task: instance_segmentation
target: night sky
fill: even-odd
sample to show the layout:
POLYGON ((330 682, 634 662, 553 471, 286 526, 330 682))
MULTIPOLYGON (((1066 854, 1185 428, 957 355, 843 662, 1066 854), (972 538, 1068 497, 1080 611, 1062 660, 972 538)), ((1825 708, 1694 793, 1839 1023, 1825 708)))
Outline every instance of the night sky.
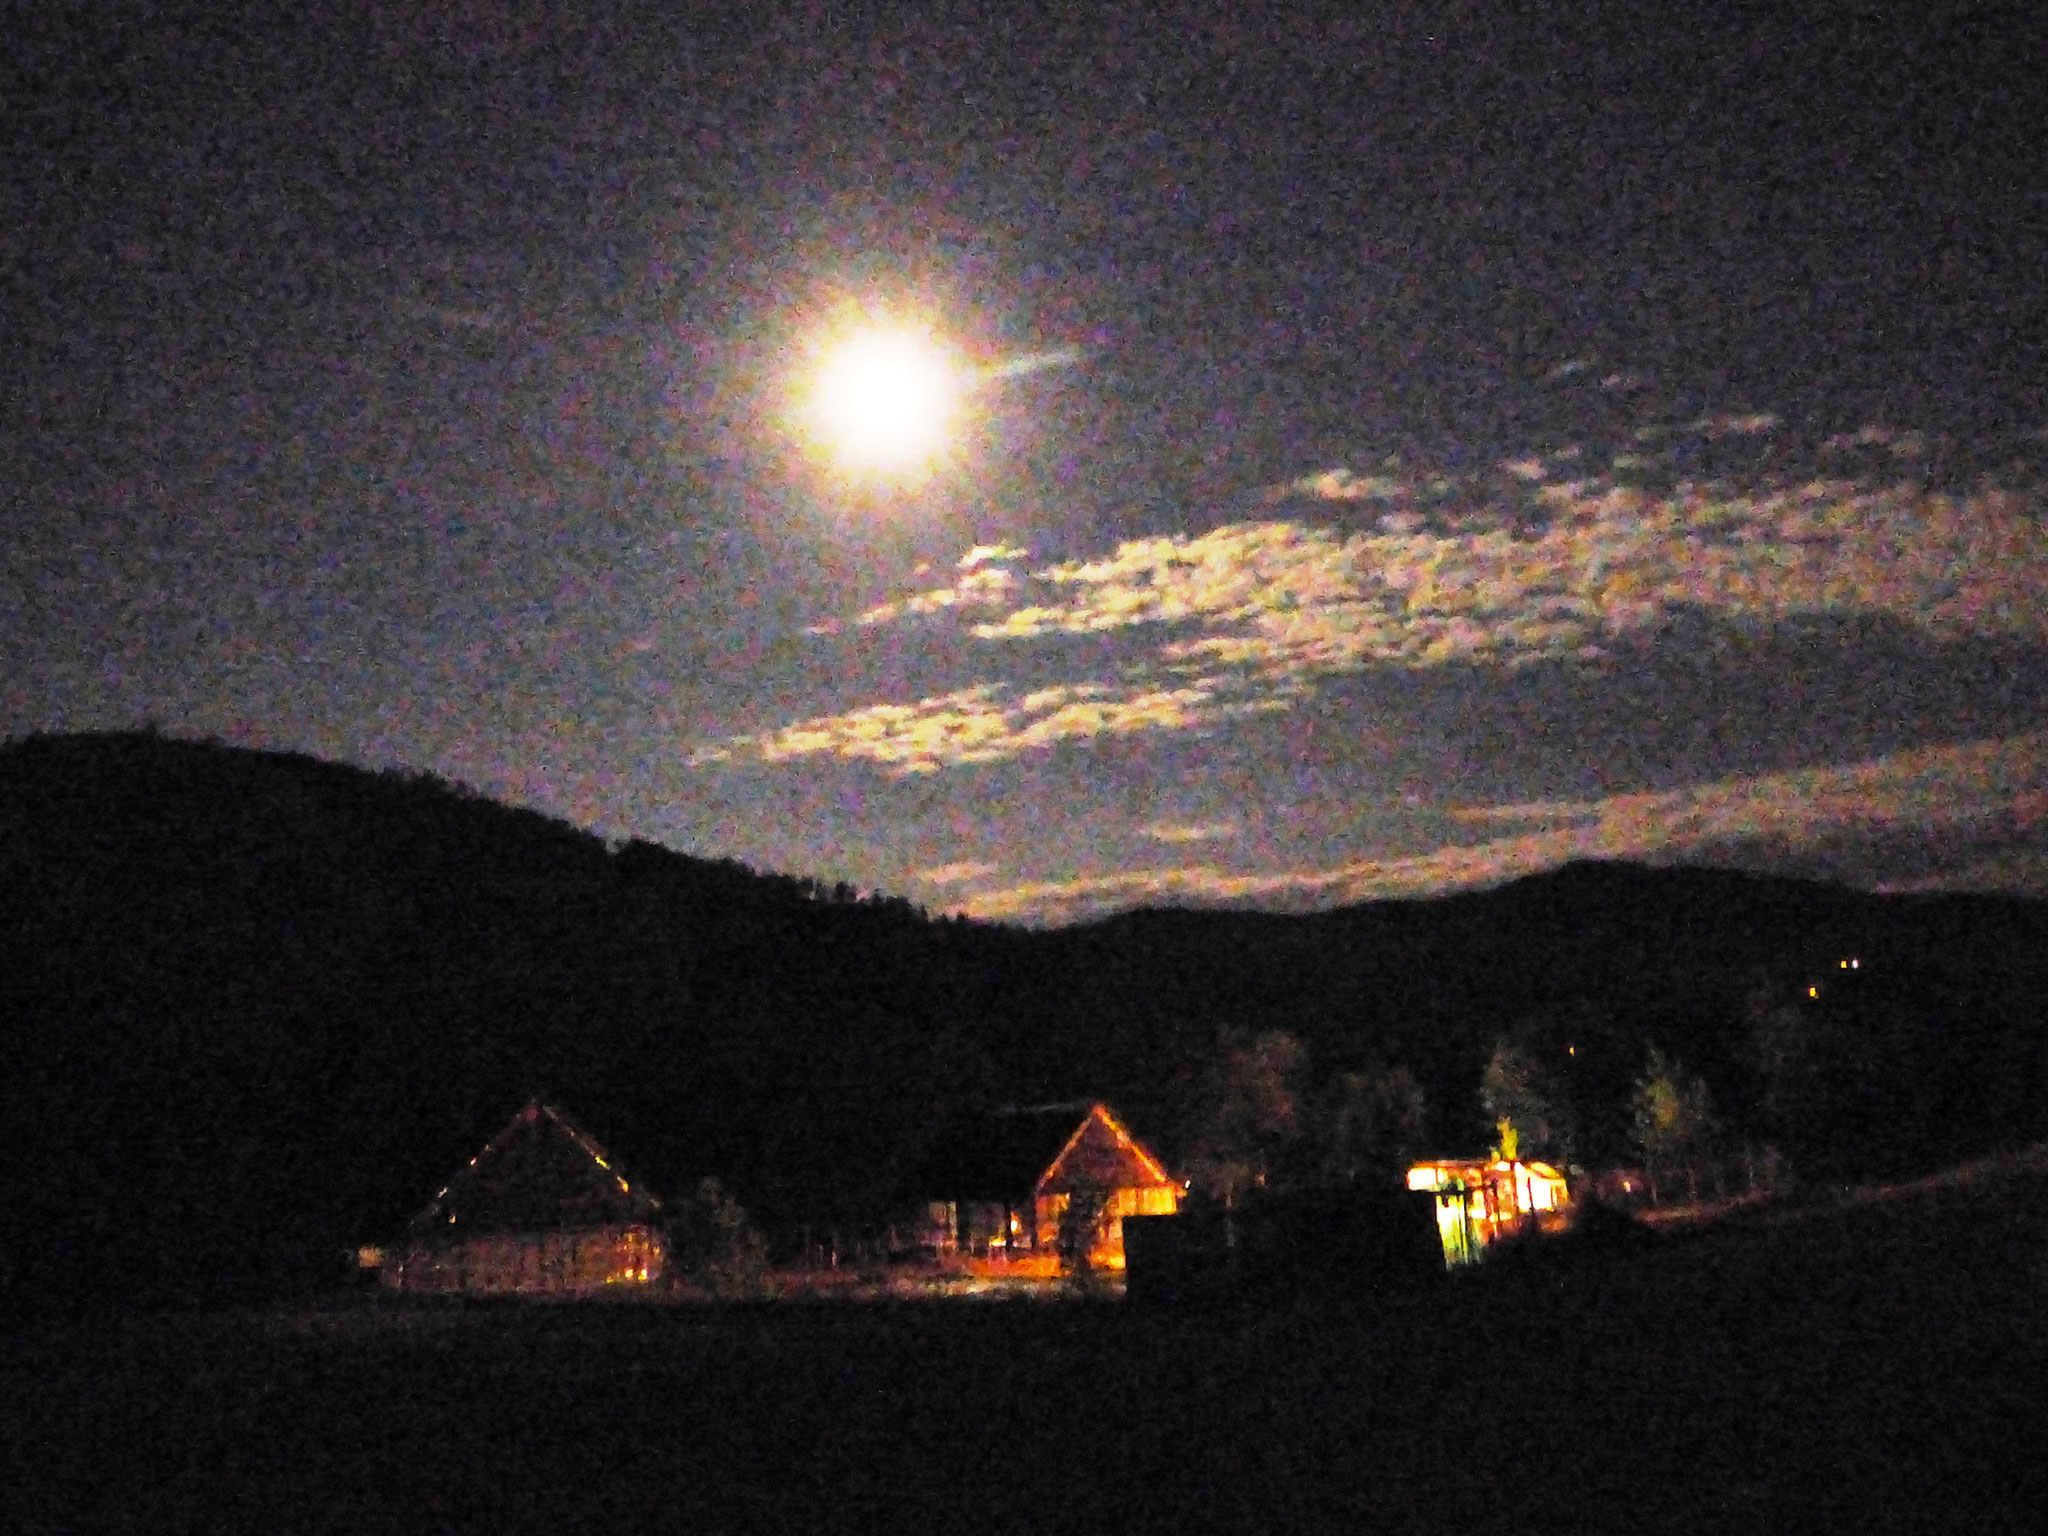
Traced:
POLYGON ((1484 884, 1586 855, 1741 864, 1883 887, 2048 890, 2048 187, 2039 156, 2048 30, 2029 6, 1387 5, 1031 8, 474 4, 381 5, 32 7, 0 73, 0 732, 161 729, 440 775, 591 828, 994 917, 1056 922, 1137 903, 1230 901, 1286 909, 1484 884), (928 474, 853 477, 800 442, 792 412, 820 326, 852 308, 914 318, 986 375, 928 474))

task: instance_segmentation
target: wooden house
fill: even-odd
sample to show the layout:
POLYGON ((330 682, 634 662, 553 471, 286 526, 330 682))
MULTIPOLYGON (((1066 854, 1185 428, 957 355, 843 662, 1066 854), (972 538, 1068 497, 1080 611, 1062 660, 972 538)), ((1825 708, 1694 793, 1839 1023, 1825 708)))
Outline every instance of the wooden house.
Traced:
POLYGON ((1077 1198, 1099 1209, 1087 1258, 1096 1267, 1119 1269, 1125 1264, 1121 1221, 1128 1215, 1172 1215, 1186 1188, 1130 1133, 1105 1103, 1076 1102, 1000 1110, 959 1122, 940 1135, 928 1153, 917 1181, 924 1197, 922 1245, 939 1253, 1056 1270, 1063 1222, 1077 1198))
POLYGON ((385 1286, 403 1292, 571 1297, 642 1291, 661 1280, 667 1260, 657 1196, 629 1179, 605 1150, 554 1107, 536 1101, 526 1105, 409 1222, 402 1241, 388 1250, 363 1250, 385 1286))

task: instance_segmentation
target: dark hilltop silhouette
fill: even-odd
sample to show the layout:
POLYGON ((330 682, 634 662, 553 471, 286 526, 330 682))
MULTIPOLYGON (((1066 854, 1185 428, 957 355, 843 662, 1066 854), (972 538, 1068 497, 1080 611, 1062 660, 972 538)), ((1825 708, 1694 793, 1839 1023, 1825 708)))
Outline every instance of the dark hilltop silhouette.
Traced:
POLYGON ((1100 1097, 1116 1102, 1173 1157, 1192 1147, 1220 1043, 1285 1033, 1314 1081, 1375 1066, 1405 1067, 1423 1090, 1431 1143, 1451 1151, 1485 1144, 1475 1088, 1490 1051, 1506 1037, 1562 1064, 1588 1160, 1626 1157, 1628 1094, 1650 1044, 1679 1057, 1711 1085, 1728 1145, 1772 1145, 1809 1181, 1899 1175, 2048 1134, 2048 903, 1990 896, 1886 896, 1727 871, 1582 864, 1482 892, 1301 915, 1149 910, 1049 932, 930 917, 909 903, 595 836, 437 780, 141 733, 25 739, 0 748, 0 1280, 10 1305, 197 1304, 268 1298, 334 1285, 357 1244, 395 1230, 490 1129, 529 1098, 563 1102, 661 1190, 715 1175, 779 1243, 801 1229, 881 1222, 940 1124, 978 1107, 1100 1097), (1762 1038, 1797 1048, 1766 1061, 1762 1038))

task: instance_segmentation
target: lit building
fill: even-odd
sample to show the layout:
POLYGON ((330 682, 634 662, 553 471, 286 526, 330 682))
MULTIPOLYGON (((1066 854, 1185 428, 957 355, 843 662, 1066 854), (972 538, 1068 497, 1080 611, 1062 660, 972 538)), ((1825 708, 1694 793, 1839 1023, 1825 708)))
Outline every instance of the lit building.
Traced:
POLYGON ((536 1101, 527 1105, 413 1217, 399 1243, 362 1249, 358 1262, 377 1270, 383 1286, 405 1292, 572 1297, 645 1290, 663 1277, 667 1253, 659 1226, 660 1200, 630 1180, 601 1147, 556 1109, 536 1101))
POLYGON ((1479 1262, 1487 1246, 1506 1236, 1559 1229, 1569 1219, 1570 1191, 1564 1175, 1547 1163, 1505 1159, 1443 1159, 1416 1163, 1407 1174, 1408 1189, 1435 1194, 1438 1226, 1447 1266, 1479 1262))
POLYGON ((1122 1218, 1129 1215, 1174 1215, 1185 1188, 1126 1128, 1106 1104, 1075 1102, 993 1112, 954 1124, 935 1141, 916 1180, 924 1200, 921 1245, 941 1254, 1056 1271, 1062 1224, 1077 1197, 1101 1208, 1088 1257, 1097 1268, 1123 1268, 1122 1218))

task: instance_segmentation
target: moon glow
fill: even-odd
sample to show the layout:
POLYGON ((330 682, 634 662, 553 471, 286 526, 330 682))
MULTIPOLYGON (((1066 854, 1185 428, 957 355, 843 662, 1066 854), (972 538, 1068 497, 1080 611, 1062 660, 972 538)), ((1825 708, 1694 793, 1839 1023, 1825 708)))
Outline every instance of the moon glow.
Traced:
POLYGON ((876 329, 847 336, 826 353, 812 393, 814 427, 834 457, 852 469, 891 474, 915 473, 928 467, 943 449, 963 385, 955 368, 931 340, 912 331, 876 329))

